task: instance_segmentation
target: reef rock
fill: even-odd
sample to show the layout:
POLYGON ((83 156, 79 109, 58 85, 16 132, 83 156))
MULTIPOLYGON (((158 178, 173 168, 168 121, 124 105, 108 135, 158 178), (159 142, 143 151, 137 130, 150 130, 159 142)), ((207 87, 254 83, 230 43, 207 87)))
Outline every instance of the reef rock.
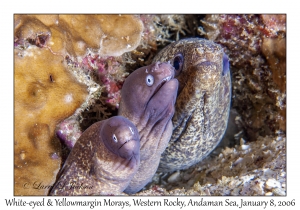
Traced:
POLYGON ((61 160, 61 147, 59 142, 54 135, 55 126, 63 119, 73 114, 76 109, 84 102, 87 92, 85 86, 78 83, 70 73, 68 72, 61 56, 55 55, 47 48, 39 48, 34 45, 25 50, 15 50, 15 73, 14 77, 15 83, 14 90, 15 88, 14 127, 15 138, 14 143, 15 147, 14 156, 15 195, 46 195, 50 185, 54 183, 56 174, 60 168, 61 160))
POLYGON ((286 104, 285 75, 285 15, 208 15, 202 20, 203 28, 199 28, 199 32, 208 38, 222 45, 230 60, 232 73, 233 93, 232 108, 236 110, 241 116, 246 134, 248 140, 256 140, 258 136, 272 135, 278 130, 285 132, 285 108, 286 104))
MULTIPOLYGON (((140 43, 143 30, 143 23, 139 18, 133 15, 15 15, 15 23, 16 37, 21 40, 27 39, 28 40, 34 40, 36 36, 44 35, 45 36, 50 36, 54 33, 55 34, 59 33, 62 43, 61 48, 65 49, 71 56, 84 56, 88 48, 102 56, 119 56, 126 52, 134 50, 140 43)), ((57 43, 49 43, 50 45, 54 44, 58 46, 57 43)))
POLYGON ((246 196, 255 195, 286 195, 286 138, 282 136, 268 136, 264 137, 260 137, 254 142, 246 143, 241 140, 241 145, 231 148, 226 148, 217 156, 208 158, 187 170, 174 173, 160 178, 158 173, 153 182, 149 189, 136 194, 139 195, 204 195, 231 195, 235 196, 240 195, 246 196), (176 182, 172 181, 176 175, 176 182))

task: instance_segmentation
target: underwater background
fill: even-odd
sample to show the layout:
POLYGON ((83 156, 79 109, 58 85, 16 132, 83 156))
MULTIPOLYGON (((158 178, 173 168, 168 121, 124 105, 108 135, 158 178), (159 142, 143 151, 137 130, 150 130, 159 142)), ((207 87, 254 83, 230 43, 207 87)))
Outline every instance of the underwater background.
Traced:
POLYGON ((230 116, 226 133, 220 145, 204 160, 188 169, 171 173, 157 173, 151 182, 137 195, 286 195, 286 15, 236 15, 230 14, 191 15, 78 15, 31 15, 15 14, 14 19, 14 195, 47 195, 56 178, 58 172, 76 141, 85 129, 95 122, 106 119, 117 114, 120 100, 120 91, 126 77, 137 68, 149 65, 156 54, 164 47, 174 41, 190 37, 199 37, 208 39, 221 45, 229 58, 232 83, 232 95, 230 116), (39 179, 35 184, 40 189, 24 188, 24 183, 31 183, 39 179))

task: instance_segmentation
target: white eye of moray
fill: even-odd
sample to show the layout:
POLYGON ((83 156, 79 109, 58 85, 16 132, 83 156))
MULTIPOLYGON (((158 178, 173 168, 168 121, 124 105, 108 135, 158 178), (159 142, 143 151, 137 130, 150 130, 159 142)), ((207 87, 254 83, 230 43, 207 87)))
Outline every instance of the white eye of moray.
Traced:
POLYGON ((148 87, 149 85, 149 87, 153 85, 154 83, 154 77, 150 74, 149 73, 146 77, 146 83, 148 87))
POLYGON ((118 140, 115 134, 113 134, 113 138, 112 136, 114 142, 116 142, 117 144, 118 140))

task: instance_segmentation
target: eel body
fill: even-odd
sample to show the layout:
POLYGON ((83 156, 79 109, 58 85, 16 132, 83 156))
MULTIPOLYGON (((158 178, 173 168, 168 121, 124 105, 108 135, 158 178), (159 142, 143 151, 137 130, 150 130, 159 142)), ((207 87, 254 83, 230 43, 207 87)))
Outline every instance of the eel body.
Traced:
POLYGON ((141 145, 140 152, 140 159, 141 163, 137 173, 135 175, 129 185, 124 192, 131 194, 140 190, 149 182, 150 182, 158 167, 161 155, 167 146, 173 131, 172 118, 174 114, 174 106, 176 99, 178 87, 178 83, 177 79, 174 79, 174 68, 167 62, 157 62, 150 65, 138 69, 131 73, 125 81, 121 91, 121 100, 118 114, 127 118, 135 124, 140 135, 140 141, 141 145))
POLYGON ((221 46, 211 41, 199 38, 190 38, 180 40, 169 45, 160 51, 155 57, 153 62, 169 62, 175 67, 175 77, 179 82, 179 87, 174 116, 172 120, 174 128, 172 136, 168 146, 162 155, 159 167, 159 171, 170 172, 187 168, 205 158, 218 144, 222 138, 226 129, 229 115, 231 96, 231 81, 229 67, 229 61, 221 46))
POLYGON ((85 130, 74 146, 58 176, 58 178, 49 195, 117 195, 123 192, 128 185, 138 169, 140 161, 140 143, 139 134, 134 124, 127 119, 121 116, 117 116, 95 123, 85 130))

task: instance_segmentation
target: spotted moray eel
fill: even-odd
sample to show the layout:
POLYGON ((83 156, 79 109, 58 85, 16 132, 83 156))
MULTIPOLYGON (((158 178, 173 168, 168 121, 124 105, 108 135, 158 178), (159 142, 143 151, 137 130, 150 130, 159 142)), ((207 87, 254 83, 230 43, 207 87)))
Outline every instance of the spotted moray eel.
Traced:
POLYGON ((162 155, 158 171, 170 172, 187 168, 197 163, 211 153, 221 140, 227 127, 231 98, 231 82, 228 57, 223 51, 221 46, 211 41, 199 38, 189 38, 180 40, 169 45, 160 51, 153 60, 153 62, 159 61, 164 62, 168 61, 175 67, 175 77, 179 82, 179 87, 178 94, 175 106, 175 113, 172 120, 174 128, 172 136, 167 148, 162 155))

